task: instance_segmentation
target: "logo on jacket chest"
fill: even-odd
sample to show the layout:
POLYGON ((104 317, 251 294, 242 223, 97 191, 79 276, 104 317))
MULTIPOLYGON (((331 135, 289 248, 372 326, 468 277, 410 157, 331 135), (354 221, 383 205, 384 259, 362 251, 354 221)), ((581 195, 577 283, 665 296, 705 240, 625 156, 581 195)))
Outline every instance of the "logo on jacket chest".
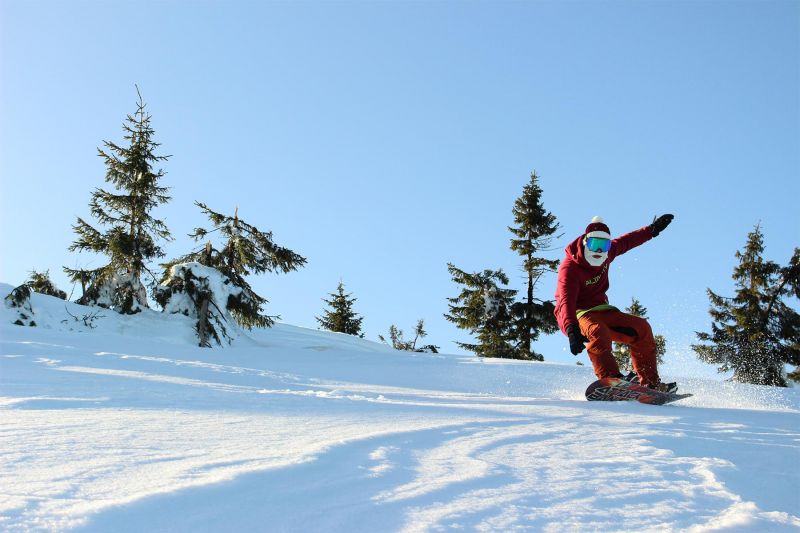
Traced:
POLYGON ((598 283, 603 277, 606 273, 608 269, 608 263, 604 264, 600 273, 596 276, 590 279, 586 280, 585 284, 586 286, 590 286, 598 283))

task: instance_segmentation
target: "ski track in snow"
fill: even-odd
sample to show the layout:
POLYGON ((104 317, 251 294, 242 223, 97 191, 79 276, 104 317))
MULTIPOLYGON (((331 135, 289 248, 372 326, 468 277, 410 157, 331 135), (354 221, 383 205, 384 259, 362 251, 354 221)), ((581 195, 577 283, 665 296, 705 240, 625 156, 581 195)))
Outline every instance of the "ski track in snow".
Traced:
POLYGON ((93 332, 65 328, 53 300, 36 294, 33 301, 43 328, 8 326, 4 309, 0 329, 0 531, 393 531, 416 532, 458 529, 481 531, 795 531, 800 529, 800 478, 796 466, 800 457, 800 405, 796 390, 777 390, 698 380, 681 380, 696 397, 670 406, 658 407, 627 403, 587 403, 582 391, 592 378, 589 369, 557 365, 482 360, 460 356, 400 353, 360 339, 281 325, 241 338, 240 348, 205 350, 190 345, 180 317, 171 322, 152 312, 132 317, 105 317, 93 332), (150 334, 135 337, 129 332, 143 329, 150 334))

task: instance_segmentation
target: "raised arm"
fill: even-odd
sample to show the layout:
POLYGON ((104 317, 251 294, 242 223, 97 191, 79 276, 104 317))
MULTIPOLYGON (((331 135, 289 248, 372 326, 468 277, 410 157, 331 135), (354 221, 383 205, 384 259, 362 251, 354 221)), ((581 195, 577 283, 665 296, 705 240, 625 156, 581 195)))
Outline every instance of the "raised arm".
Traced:
POLYGON ((649 225, 621 236, 612 240, 612 244, 610 253, 615 257, 621 255, 659 235, 672 221, 674 217, 672 214, 666 214, 657 218, 649 225))

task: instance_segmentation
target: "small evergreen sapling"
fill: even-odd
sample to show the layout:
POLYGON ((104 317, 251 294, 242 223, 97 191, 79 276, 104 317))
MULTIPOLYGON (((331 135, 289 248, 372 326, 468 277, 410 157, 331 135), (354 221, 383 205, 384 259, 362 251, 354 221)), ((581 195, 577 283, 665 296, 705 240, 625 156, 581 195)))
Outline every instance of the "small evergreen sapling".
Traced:
POLYGON ((358 336, 363 338, 364 334, 360 331, 363 318, 353 311, 353 305, 357 298, 351 298, 352 294, 346 294, 344 290, 344 284, 340 281, 338 285, 336 293, 330 293, 331 299, 323 299, 330 308, 323 311, 322 317, 315 317, 323 329, 334 332, 338 332, 358 336))
POLYGON ((91 270, 63 268, 74 283, 80 282, 84 291, 77 303, 112 308, 121 313, 132 314, 148 307, 146 290, 141 278, 144 273, 155 279, 146 267, 148 262, 164 255, 156 241, 172 239, 165 224, 151 215, 153 208, 169 201, 168 189, 158 184, 164 174, 163 170, 154 170, 153 165, 167 160, 169 156, 156 156, 155 151, 160 145, 153 141, 154 131, 150 124, 151 119, 140 93, 136 113, 128 116, 123 128, 128 146, 124 147, 104 140, 105 149, 97 149, 106 166, 105 180, 115 188, 114 192, 98 188, 92 193, 90 203, 91 214, 105 230, 97 229, 79 217, 73 228, 78 237, 69 248, 70 251, 89 251, 108 256, 109 263, 99 268, 91 270))
MULTIPOLYGON (((431 344, 422 346, 417 348, 416 344, 418 340, 427 336, 427 332, 424 329, 424 321, 420 318, 415 328, 415 336, 413 340, 405 340, 403 332, 394 325, 391 325, 389 329, 389 339, 393 348, 397 350, 406 351, 410 351, 422 353, 439 353, 439 347, 431 344)), ((385 344, 389 344, 383 336, 379 335, 379 340, 385 344)))
POLYGON ((43 272, 31 271, 31 275, 29 280, 25 284, 34 292, 51 296, 64 300, 67 300, 67 293, 57 288, 50 279, 48 270, 43 272))

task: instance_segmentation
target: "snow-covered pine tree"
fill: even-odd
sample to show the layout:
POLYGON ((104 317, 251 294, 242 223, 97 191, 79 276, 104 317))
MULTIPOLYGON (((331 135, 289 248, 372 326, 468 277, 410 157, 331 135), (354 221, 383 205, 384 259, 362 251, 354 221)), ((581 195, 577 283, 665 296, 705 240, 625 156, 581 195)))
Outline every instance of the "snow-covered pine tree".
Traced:
POLYGON ((67 293, 58 289, 50 279, 49 274, 49 269, 43 272, 31 271, 30 274, 30 279, 24 284, 27 286, 34 292, 56 297, 63 300, 67 300, 67 293))
POLYGON ((229 313, 240 326, 250 329, 254 327, 271 327, 276 317, 262 314, 262 308, 268 301, 256 293, 245 279, 247 275, 269 272, 288 273, 305 265, 306 259, 293 251, 275 244, 271 232, 264 232, 238 217, 238 207, 232 217, 213 211, 201 202, 195 202, 212 223, 212 229, 196 228, 190 236, 196 241, 201 241, 211 234, 219 232, 223 240, 221 249, 217 249, 209 241, 195 251, 163 265, 165 269, 161 285, 157 288, 156 300, 169 312, 178 312, 198 318, 197 330, 202 345, 208 345, 207 340, 212 336, 220 344, 219 338, 229 338, 223 327, 229 313))
POLYGON ((78 237, 69 248, 70 251, 88 251, 109 256, 109 264, 93 270, 63 268, 73 282, 80 282, 84 291, 78 303, 107 307, 126 314, 133 314, 147 307, 147 293, 141 277, 145 272, 154 280, 147 267, 148 262, 164 255, 157 240, 172 240, 166 224, 150 215, 154 208, 169 201, 168 189, 158 184, 165 173, 162 169, 154 170, 153 165, 167 160, 169 156, 157 156, 154 151, 161 145, 153 140, 154 132, 146 106, 137 88, 139 96, 135 115, 128 115, 123 127, 128 147, 123 147, 109 141, 104 141, 105 149, 97 149, 106 166, 106 181, 114 186, 115 192, 98 188, 92 193, 90 203, 91 214, 105 230, 97 229, 79 217, 73 228, 78 237))
POLYGON ((234 320, 226 306, 228 302, 242 297, 243 290, 237 287, 217 269, 193 261, 172 265, 167 276, 155 290, 155 299, 163 308, 165 313, 175 314, 179 313, 196 320, 195 329, 201 347, 212 347, 212 341, 219 345, 232 342, 233 338, 230 326, 234 320))
POLYGON ((532 350, 531 343, 537 340, 541 333, 551 334, 559 330, 553 311, 553 302, 534 298, 535 288, 543 274, 557 272, 559 260, 546 259, 538 256, 539 252, 551 250, 553 237, 560 227, 555 216, 544 209, 541 198, 542 192, 537 174, 532 172, 529 183, 524 186, 522 195, 515 201, 513 212, 515 225, 508 228, 514 236, 511 240, 511 248, 524 258, 523 269, 527 278, 527 286, 526 299, 515 306, 514 313, 517 318, 516 326, 520 357, 542 361, 544 357, 532 350))
POLYGON ((711 306, 709 313, 712 318, 711 333, 697 332, 699 340, 709 344, 693 345, 693 349, 703 361, 719 365, 719 372, 734 371, 733 380, 741 382, 786 387, 785 364, 797 366, 800 362, 800 315, 783 300, 789 297, 800 298, 800 248, 795 250, 788 266, 784 267, 763 258, 764 246, 761 228, 759 223, 748 235, 744 250, 735 252, 740 263, 734 269, 733 277, 737 294, 733 297, 723 297, 707 289, 711 306))
POLYGON ((364 337, 360 327, 364 318, 358 315, 353 309, 353 305, 357 298, 352 298, 352 293, 345 293, 343 281, 339 281, 336 293, 330 293, 331 299, 323 299, 331 309, 324 309, 322 317, 315 317, 322 328, 329 331, 338 332, 364 337))
MULTIPOLYGON (((405 340, 403 331, 392 324, 389 329, 389 339, 393 348, 397 350, 418 352, 435 353, 439 353, 439 347, 434 345, 425 345, 418 348, 416 345, 417 341, 427 336, 427 333, 424 328, 424 320, 419 319, 415 328, 415 336, 413 340, 405 340)), ((377 336, 381 342, 388 344, 390 343, 381 335, 377 336)))
POLYGON ((14 289, 4 299, 4 304, 9 309, 16 310, 17 317, 13 324, 21 326, 27 326, 36 327, 36 323, 34 318, 34 314, 31 302, 31 290, 26 283, 14 289))
POLYGON ((502 270, 488 270, 470 274, 448 263, 448 269, 454 282, 463 286, 459 295, 453 298, 448 298, 450 313, 443 315, 447 320, 454 323, 458 328, 467 330, 477 338, 478 343, 456 343, 461 347, 483 357, 524 358, 516 346, 515 320, 511 311, 517 291, 500 287, 507 285, 509 280, 502 270))
MULTIPOLYGON (((621 370, 631 371, 632 369, 630 350, 628 346, 620 343, 614 343, 613 355, 617 362, 621 370)), ((632 315, 647 319, 647 309, 642 305, 638 299, 632 297, 632 302, 630 306, 624 310, 625 312, 632 315)), ((656 355, 658 364, 663 364, 663 358, 666 353, 666 339, 661 335, 654 335, 656 347, 656 355)))

